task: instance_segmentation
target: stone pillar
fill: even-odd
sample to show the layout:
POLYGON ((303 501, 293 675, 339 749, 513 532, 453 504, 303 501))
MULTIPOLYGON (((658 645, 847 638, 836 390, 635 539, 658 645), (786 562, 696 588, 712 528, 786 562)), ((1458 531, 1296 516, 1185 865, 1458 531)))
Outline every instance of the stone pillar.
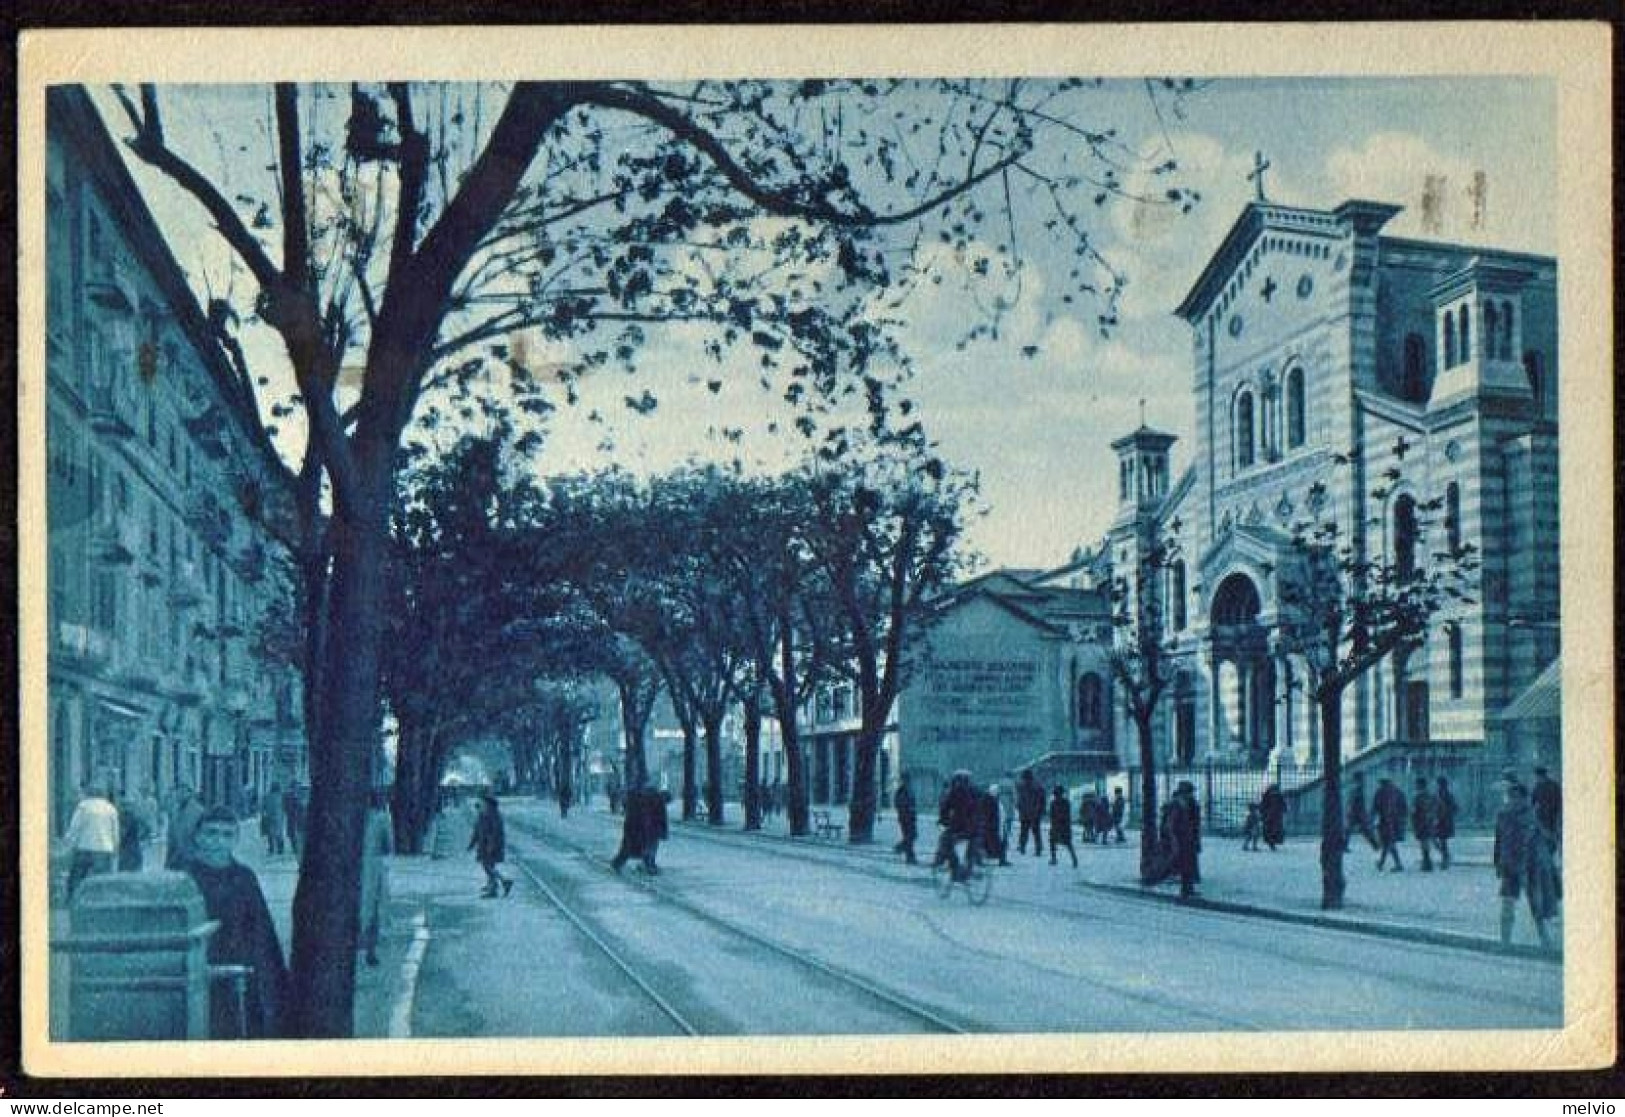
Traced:
POLYGON ((1222 674, 1224 660, 1214 648, 1208 649, 1208 661, 1210 684, 1209 698, 1210 734, 1206 755, 1211 756, 1221 752, 1228 746, 1228 730, 1222 674))

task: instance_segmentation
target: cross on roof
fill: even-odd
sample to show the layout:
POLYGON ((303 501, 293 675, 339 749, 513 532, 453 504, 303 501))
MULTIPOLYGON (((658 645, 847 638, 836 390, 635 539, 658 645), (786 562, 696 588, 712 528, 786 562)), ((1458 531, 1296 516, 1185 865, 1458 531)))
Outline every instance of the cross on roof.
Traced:
POLYGON ((1248 180, 1256 183, 1257 201, 1262 202, 1266 201, 1265 186, 1265 172, 1272 167, 1271 162, 1265 159, 1261 151, 1255 151, 1255 161, 1253 169, 1247 176, 1248 180))
POLYGON ((1274 293, 1277 289, 1277 285, 1272 276, 1267 276, 1261 291, 1262 296, 1266 302, 1270 302, 1274 293))

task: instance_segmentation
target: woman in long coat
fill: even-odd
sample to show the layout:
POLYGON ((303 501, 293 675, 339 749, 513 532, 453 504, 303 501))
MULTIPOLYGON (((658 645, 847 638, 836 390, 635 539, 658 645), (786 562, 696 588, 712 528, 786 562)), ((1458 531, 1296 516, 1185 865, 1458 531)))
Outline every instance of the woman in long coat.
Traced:
POLYGON ((387 792, 374 791, 364 830, 362 865, 359 944, 364 951, 367 965, 378 965, 377 949, 383 909, 388 889, 386 857, 393 852, 392 824, 387 808, 387 792))
POLYGON ((513 881, 503 876, 495 867, 505 860, 505 830, 495 796, 487 792, 481 794, 478 800, 478 815, 468 847, 476 852, 476 859, 486 874, 487 882, 480 895, 484 898, 491 898, 511 892, 513 881))
POLYGON ((1283 794, 1277 785, 1272 783, 1265 790, 1259 802, 1259 810, 1263 841, 1273 851, 1285 841, 1285 820, 1287 805, 1283 794))

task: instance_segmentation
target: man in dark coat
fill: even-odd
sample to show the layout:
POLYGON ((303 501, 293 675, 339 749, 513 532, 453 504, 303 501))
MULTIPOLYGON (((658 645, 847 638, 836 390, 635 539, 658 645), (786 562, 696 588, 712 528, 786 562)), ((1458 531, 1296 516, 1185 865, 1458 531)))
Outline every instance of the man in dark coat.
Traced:
POLYGON ((1127 804, 1122 787, 1116 787, 1113 792, 1110 809, 1110 816, 1116 842, 1121 844, 1126 841, 1123 829, 1123 824, 1126 814, 1127 804))
POLYGON ((941 830, 932 868, 946 862, 957 876, 960 869, 954 847, 955 841, 971 839, 973 857, 978 836, 978 817, 977 794, 972 784, 969 771, 955 771, 939 800, 938 823, 941 830))
POLYGON ((1421 872, 1433 872, 1431 848, 1436 833, 1437 817, 1437 801, 1430 791, 1427 779, 1419 776, 1415 781, 1415 788, 1411 806, 1411 818, 1412 828, 1420 849, 1422 859, 1421 872))
POLYGON ((669 794, 652 788, 645 788, 643 804, 644 813, 642 863, 646 873, 654 875, 660 871, 656 863, 656 857, 660 843, 669 836, 668 810, 669 794))
POLYGON ((499 893, 505 897, 512 891, 513 880, 503 876, 496 867, 505 860, 505 830, 496 797, 488 792, 481 794, 477 802, 478 815, 467 848, 475 851, 477 860, 486 875, 486 885, 480 894, 482 898, 495 898, 499 893))
POLYGON ((1285 831, 1286 801, 1278 785, 1272 783, 1267 786, 1259 802, 1259 811, 1262 839, 1272 852, 1285 841, 1285 831))
POLYGON ((1194 796, 1194 785, 1188 781, 1180 781, 1164 815, 1170 867, 1180 878, 1180 896, 1187 899, 1196 895, 1196 885, 1200 879, 1199 867, 1200 843, 1200 810, 1194 796))
POLYGON ((288 975, 275 929, 256 875, 232 857, 238 834, 238 822, 229 809, 216 808, 206 811, 194 831, 191 854, 185 865, 202 894, 208 917, 221 924, 207 946, 210 966, 243 967, 229 978, 210 982, 211 1037, 216 1038, 277 1038, 283 1035, 288 975))
POLYGON ((1382 871, 1391 857, 1395 871, 1404 871, 1398 850, 1398 843, 1404 839, 1407 804, 1403 793, 1390 778, 1382 777, 1373 800, 1373 811, 1376 816, 1379 847, 1378 871, 1382 871))
POLYGON ((977 813, 981 847, 990 856, 996 857, 999 865, 1008 866, 1007 850, 1002 838, 1001 811, 998 795, 998 785, 994 784, 977 794, 977 813))
POLYGON ((644 803, 645 788, 641 780, 634 782, 625 792, 621 802, 623 817, 621 843, 611 862, 613 868, 618 874, 628 859, 635 858, 643 859, 645 842, 644 835, 649 813, 644 803))
POLYGON ((1038 784, 1031 770, 1026 768, 1020 774, 1017 787, 1016 806, 1019 825, 1018 852, 1025 854, 1029 833, 1032 837, 1035 857, 1044 853, 1040 826, 1045 810, 1045 799, 1042 786, 1038 784))
POLYGON ((1352 788, 1347 803, 1345 841, 1344 851, 1347 852, 1355 833, 1362 834, 1374 851, 1381 847, 1371 827, 1363 776, 1356 775, 1352 782, 1352 788))
POLYGON ((1446 777, 1439 776, 1436 785, 1437 789, 1435 797, 1437 805, 1434 837, 1440 854, 1440 869, 1445 870, 1449 869, 1451 862, 1449 842, 1455 835, 1455 821, 1459 808, 1446 777))
POLYGON ((1517 901, 1526 891, 1532 919, 1541 944, 1550 948, 1553 941, 1546 924, 1556 913, 1558 895, 1550 841, 1530 806, 1528 790, 1519 783, 1509 781, 1504 786, 1505 804, 1496 817, 1493 861, 1501 885, 1500 937, 1503 943, 1511 943, 1517 901))
POLYGON ((1111 807, 1105 795, 1101 793, 1095 797, 1092 807, 1093 815, 1093 825, 1097 843, 1104 844, 1108 842, 1112 828, 1111 807))
POLYGON ((917 837, 917 808, 908 775, 904 773, 900 778, 899 784, 894 796, 894 802, 900 833, 900 840, 894 847, 894 851, 904 854, 906 863, 913 864, 918 863, 914 847, 917 837))
POLYGON ((1050 828, 1050 864, 1057 865, 1057 850, 1064 846, 1068 851, 1075 869, 1078 865, 1078 859, 1073 845, 1071 807, 1063 787, 1057 783, 1053 790, 1048 813, 1050 828))
POLYGON ((1534 769, 1535 779, 1531 793, 1531 802, 1535 819, 1542 828, 1553 847, 1560 849, 1562 842, 1562 795, 1560 783, 1550 777, 1547 767, 1537 765, 1534 769))

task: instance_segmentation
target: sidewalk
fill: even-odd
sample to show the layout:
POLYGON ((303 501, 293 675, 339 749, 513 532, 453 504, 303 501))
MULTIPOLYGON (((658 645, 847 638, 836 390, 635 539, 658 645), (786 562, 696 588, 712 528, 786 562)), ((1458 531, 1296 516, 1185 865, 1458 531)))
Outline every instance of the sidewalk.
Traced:
MULTIPOLYGON (((1499 942, 1499 888, 1492 864, 1493 836, 1471 832, 1452 841, 1452 867, 1447 871, 1420 872, 1420 855, 1413 840, 1401 845, 1404 872, 1376 872, 1374 852, 1358 838, 1343 861, 1347 883, 1344 909, 1328 913, 1320 908, 1319 839, 1307 836, 1293 837, 1276 850, 1243 851, 1240 838, 1204 836, 1201 860, 1202 881, 1196 906, 1241 915, 1343 929, 1362 933, 1529 956, 1555 957, 1539 947, 1526 905, 1520 902, 1512 947, 1499 942)), ((1124 844, 1088 845, 1076 840, 1080 885, 1152 902, 1179 903, 1176 881, 1147 889, 1138 880, 1138 831, 1126 830, 1124 844)), ((886 858, 898 836, 894 812, 882 811, 876 821, 873 845, 853 847, 843 839, 808 836, 794 841, 886 858)), ((916 849, 922 861, 929 856, 935 832, 933 812, 922 812, 916 849)), ((764 822, 761 834, 789 841, 787 817, 782 813, 764 822)), ((743 822, 743 807, 731 801, 724 806, 725 828, 737 831, 743 822)), ((831 808, 832 821, 846 824, 846 807, 831 808)), ((1552 933, 1562 941, 1561 916, 1551 924, 1552 933)), ((1011 861, 1021 858, 1012 848, 1011 861)))

